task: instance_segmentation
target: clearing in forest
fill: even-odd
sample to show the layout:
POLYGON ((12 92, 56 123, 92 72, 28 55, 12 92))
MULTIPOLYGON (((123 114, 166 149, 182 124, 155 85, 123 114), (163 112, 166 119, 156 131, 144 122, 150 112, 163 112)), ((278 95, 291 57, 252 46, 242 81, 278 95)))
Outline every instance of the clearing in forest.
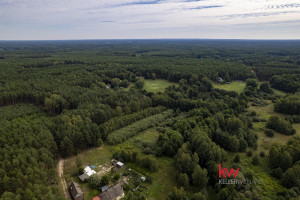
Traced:
POLYGON ((239 93, 243 92, 245 87, 246 83, 242 81, 233 81, 228 84, 227 83, 223 84, 219 84, 213 83, 213 86, 216 88, 229 91, 234 91, 238 93, 239 93))
POLYGON ((144 88, 146 91, 155 93, 160 92, 164 92, 165 89, 170 86, 175 85, 177 84, 175 83, 173 83, 166 80, 158 79, 156 80, 145 80, 144 88))

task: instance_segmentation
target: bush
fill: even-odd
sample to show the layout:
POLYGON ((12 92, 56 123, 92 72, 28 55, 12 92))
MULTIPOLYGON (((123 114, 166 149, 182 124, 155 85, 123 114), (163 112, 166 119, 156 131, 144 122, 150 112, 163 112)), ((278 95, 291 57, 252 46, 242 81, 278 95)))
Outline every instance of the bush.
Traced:
POLYGON ((283 172, 281 168, 279 167, 277 168, 273 170, 272 169, 271 175, 277 178, 281 178, 283 174, 283 172))
POLYGON ((266 125, 267 128, 274 130, 282 134, 288 135, 292 135, 296 133, 296 131, 289 122, 283 119, 282 119, 278 116, 271 116, 266 125))
POLYGON ((101 179, 100 186, 104 186, 108 184, 110 180, 109 176, 107 175, 103 176, 101 179))
POLYGON ((149 155, 147 154, 152 154, 153 152, 151 148, 147 147, 143 150, 143 153, 149 155))
POLYGON ((250 149, 247 153, 247 156, 250 157, 252 156, 252 151, 250 149))
POLYGON ((84 173, 84 168, 83 167, 79 167, 78 170, 78 174, 81 175, 84 173))
POLYGON ((117 181, 119 180, 120 176, 119 172, 118 174, 117 172, 113 177, 114 180, 117 181))
POLYGON ((269 137, 273 137, 274 135, 274 131, 270 129, 265 129, 264 133, 269 137))
POLYGON ((252 164, 257 165, 259 165, 260 161, 259 163, 259 158, 256 154, 255 156, 253 156, 252 160, 252 164))
POLYGON ((100 189, 100 187, 104 185, 101 184, 102 179, 96 174, 93 175, 88 178, 88 182, 91 187, 96 189, 100 189))
POLYGON ((263 151, 260 152, 260 157, 265 157, 265 152, 263 151))
POLYGON ((234 159, 235 164, 236 163, 240 162, 240 156, 238 155, 236 155, 234 159))

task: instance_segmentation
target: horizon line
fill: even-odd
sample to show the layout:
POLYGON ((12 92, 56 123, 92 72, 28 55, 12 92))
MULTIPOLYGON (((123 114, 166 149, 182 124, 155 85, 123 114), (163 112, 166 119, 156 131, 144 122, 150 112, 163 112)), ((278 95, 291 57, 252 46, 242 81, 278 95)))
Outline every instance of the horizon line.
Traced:
POLYGON ((21 41, 19 42, 26 41, 93 41, 97 40, 101 41, 116 40, 243 40, 262 41, 291 41, 300 40, 300 38, 296 39, 295 38, 291 39, 278 39, 280 38, 274 39, 268 39, 262 38, 264 39, 245 38, 111 38, 101 39, 97 38, 99 39, 0 39, 0 42, 11 41, 21 41))

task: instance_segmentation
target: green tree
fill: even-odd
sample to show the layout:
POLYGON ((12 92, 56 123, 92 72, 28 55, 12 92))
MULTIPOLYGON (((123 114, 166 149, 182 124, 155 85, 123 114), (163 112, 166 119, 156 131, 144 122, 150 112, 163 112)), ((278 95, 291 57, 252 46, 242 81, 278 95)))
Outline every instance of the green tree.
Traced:
POLYGON ((197 165, 194 170, 192 175, 192 179, 193 183, 195 186, 199 186, 201 188, 205 188, 208 182, 207 171, 205 168, 203 169, 198 165, 197 165))
POLYGON ((189 184, 189 180, 190 182, 188 175, 185 173, 181 173, 180 175, 179 173, 178 180, 179 185, 186 189, 187 187, 188 189, 189 184))

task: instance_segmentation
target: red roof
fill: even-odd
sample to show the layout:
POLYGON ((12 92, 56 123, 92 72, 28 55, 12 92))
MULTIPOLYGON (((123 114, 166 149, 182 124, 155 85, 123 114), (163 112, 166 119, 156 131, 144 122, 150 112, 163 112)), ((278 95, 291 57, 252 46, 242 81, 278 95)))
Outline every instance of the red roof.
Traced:
POLYGON ((94 200, 101 200, 99 196, 97 196, 92 199, 94 200))

